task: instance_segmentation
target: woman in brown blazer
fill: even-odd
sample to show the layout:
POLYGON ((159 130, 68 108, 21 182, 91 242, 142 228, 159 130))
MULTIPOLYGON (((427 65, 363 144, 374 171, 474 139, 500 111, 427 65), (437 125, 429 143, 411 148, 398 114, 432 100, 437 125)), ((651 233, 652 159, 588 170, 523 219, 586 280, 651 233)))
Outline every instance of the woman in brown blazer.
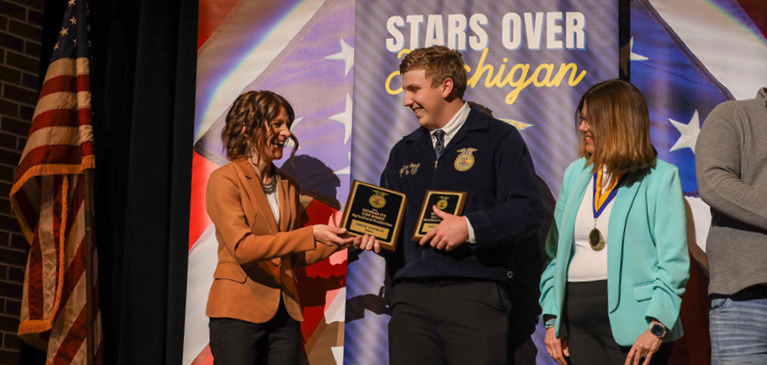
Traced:
POLYGON ((210 177, 206 194, 206 209, 215 226, 218 243, 218 262, 205 313, 210 317, 210 348, 216 364, 297 364, 302 340, 299 323, 303 320, 296 284, 294 270, 319 261, 351 243, 352 239, 339 237, 346 230, 325 225, 304 226, 305 215, 300 207, 297 183, 272 164, 283 157, 283 148, 289 138, 297 150, 298 142, 289 129, 294 119, 293 109, 283 97, 270 91, 246 92, 237 98, 228 113, 222 134, 227 156, 232 162, 214 171, 210 177))

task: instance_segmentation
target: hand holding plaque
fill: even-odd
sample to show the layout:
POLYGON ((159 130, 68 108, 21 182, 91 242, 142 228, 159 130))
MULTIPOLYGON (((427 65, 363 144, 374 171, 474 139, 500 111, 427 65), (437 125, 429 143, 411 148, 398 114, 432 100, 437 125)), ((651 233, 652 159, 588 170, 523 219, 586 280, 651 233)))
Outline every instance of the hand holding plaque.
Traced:
POLYGON ((383 249, 394 250, 406 204, 406 198, 404 194, 391 190, 354 180, 352 184, 341 224, 341 228, 347 228, 347 235, 358 236, 369 235, 375 237, 383 249))
POLYGON ((435 214, 431 207, 435 206, 440 210, 455 215, 461 215, 466 201, 467 192, 427 190, 420 212, 412 239, 414 241, 419 241, 432 229, 441 223, 442 219, 435 214))

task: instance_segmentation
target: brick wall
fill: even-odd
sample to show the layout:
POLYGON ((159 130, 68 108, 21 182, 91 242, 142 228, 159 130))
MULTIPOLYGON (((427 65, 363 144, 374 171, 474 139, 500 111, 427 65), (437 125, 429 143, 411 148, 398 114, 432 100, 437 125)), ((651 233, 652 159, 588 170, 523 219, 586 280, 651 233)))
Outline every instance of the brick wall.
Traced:
POLYGON ((44 0, 0 0, 0 364, 17 364, 20 343, 16 333, 19 321, 23 277, 26 260, 27 244, 20 232, 19 226, 11 210, 8 197, 20 156, 25 144, 36 102, 38 91, 44 0))

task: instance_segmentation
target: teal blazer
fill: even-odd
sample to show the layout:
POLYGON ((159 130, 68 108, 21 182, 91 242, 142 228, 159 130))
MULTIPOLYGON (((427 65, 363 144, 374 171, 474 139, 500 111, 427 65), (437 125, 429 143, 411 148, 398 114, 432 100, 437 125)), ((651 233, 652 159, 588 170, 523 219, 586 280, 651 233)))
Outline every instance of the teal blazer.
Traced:
MULTIPOLYGON (((653 317, 664 324, 668 330, 663 342, 676 340, 684 334, 679 315, 682 295, 689 275, 689 256, 687 248, 687 230, 685 206, 678 168, 657 158, 655 167, 624 176, 614 201, 609 221, 607 242, 608 268, 608 312, 614 340, 621 346, 631 346, 640 334, 646 331, 653 317)), ((573 252, 575 219, 584 194, 589 191, 592 165, 587 166, 585 158, 580 158, 567 168, 557 201, 552 225, 547 240, 547 248, 556 245, 556 255, 542 274, 540 303, 544 315, 556 316, 555 328, 558 339, 567 336, 561 322, 568 268, 573 252)))

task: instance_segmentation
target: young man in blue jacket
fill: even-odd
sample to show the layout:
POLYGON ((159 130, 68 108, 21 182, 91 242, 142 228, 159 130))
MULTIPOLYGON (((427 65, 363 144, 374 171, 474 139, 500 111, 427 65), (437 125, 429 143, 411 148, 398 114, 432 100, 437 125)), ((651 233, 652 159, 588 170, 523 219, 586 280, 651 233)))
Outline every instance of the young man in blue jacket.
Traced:
MULTIPOLYGON (((392 316, 389 326, 390 364, 505 364, 509 363, 509 317, 512 299, 508 290, 514 275, 511 269, 514 244, 538 244, 534 237, 543 216, 533 164, 525 143, 515 128, 488 115, 462 100, 467 84, 467 77, 460 52, 440 46, 413 50, 400 64, 404 93, 404 106, 413 110, 420 127, 397 143, 392 150, 380 182, 381 186, 407 194, 407 203, 403 235, 398 239, 396 252, 384 254, 394 286, 389 300, 392 316), (411 240, 427 189, 468 192, 463 216, 452 215, 430 207, 443 220, 417 243, 411 240)), ((380 252, 380 246, 373 237, 365 236, 354 243, 359 248, 380 252)))

